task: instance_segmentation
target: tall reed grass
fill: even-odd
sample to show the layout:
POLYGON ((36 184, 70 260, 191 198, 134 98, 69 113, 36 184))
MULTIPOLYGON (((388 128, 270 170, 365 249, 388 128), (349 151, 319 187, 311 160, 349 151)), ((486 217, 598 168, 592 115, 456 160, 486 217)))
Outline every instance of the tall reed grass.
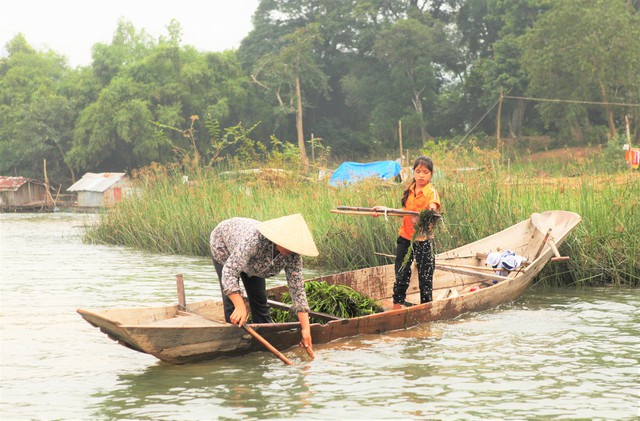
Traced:
MULTIPOLYGON (((211 231, 221 220, 237 216, 265 220, 293 213, 303 214, 313 234, 321 256, 304 259, 305 266, 329 273, 390 263, 390 259, 379 254, 393 254, 401 218, 390 218, 335 214, 329 211, 340 205, 371 207, 377 205, 399 208, 404 184, 392 182, 364 182, 341 188, 330 187, 327 182, 300 177, 292 173, 263 170, 259 172, 226 171, 207 169, 192 170, 186 183, 180 169, 152 166, 136 176, 139 194, 124 201, 102 215, 98 224, 87 229, 88 241, 123 245, 157 252, 209 256, 208 238, 211 231)), ((561 247, 560 252, 571 257, 569 262, 549 264, 539 276, 546 284, 640 285, 640 175, 626 172, 615 175, 588 175, 564 178, 540 178, 528 176, 532 169, 515 172, 507 167, 498 166, 479 171, 438 171, 433 181, 441 194, 443 219, 436 231, 436 251, 441 252, 492 234, 530 217, 531 213, 560 209, 575 212, 582 216, 582 222, 561 247)))

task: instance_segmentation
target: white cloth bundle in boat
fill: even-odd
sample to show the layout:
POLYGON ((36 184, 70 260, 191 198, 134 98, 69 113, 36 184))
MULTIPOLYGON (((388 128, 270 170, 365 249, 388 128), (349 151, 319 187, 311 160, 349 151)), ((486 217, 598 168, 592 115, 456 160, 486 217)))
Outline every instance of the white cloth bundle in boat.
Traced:
POLYGON ((508 271, 512 271, 522 265, 528 258, 517 254, 510 250, 506 250, 502 252, 491 252, 487 254, 486 263, 496 270, 496 273, 504 276, 508 275, 508 271))

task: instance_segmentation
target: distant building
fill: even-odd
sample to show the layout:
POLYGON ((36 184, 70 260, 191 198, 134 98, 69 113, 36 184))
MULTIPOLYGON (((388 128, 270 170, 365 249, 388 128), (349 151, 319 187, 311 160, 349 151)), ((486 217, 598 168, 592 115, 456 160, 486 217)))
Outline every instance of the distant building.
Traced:
POLYGON ((121 201, 124 197, 132 192, 132 188, 130 180, 125 173, 86 173, 82 178, 66 190, 77 193, 77 206, 86 208, 109 207, 121 201))
POLYGON ((0 176, 0 211, 18 211, 41 210, 47 209, 53 206, 53 201, 47 190, 45 183, 32 179, 20 176, 16 177, 4 176, 0 176))

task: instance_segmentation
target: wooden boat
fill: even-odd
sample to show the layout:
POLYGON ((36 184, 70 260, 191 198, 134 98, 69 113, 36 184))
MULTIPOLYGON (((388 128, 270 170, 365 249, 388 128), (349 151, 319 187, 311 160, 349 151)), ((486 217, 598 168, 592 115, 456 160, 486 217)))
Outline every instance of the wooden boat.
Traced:
MULTIPOLYGON (((312 335, 315 344, 327 343, 340 338, 405 329, 427 322, 454 318, 464 313, 490 309, 519 297, 545 265, 552 260, 564 260, 569 258, 560 256, 558 249, 581 219, 579 215, 564 211, 548 211, 534 214, 528 219, 483 239, 437 255, 434 279, 434 301, 393 310, 391 301, 394 278, 393 264, 373 267, 311 279, 328 283, 347 285, 362 294, 377 300, 384 306, 386 311, 366 316, 330 321, 324 324, 311 323, 312 335), (485 263, 487 252, 508 250, 527 258, 527 262, 504 276, 497 275, 485 263)), ((262 343, 237 326, 224 322, 221 301, 205 300, 186 304, 182 303, 162 307, 110 309, 102 311, 76 310, 83 318, 115 340, 131 349, 150 354, 163 361, 175 364, 182 364, 228 356, 237 356, 265 350, 262 343)), ((299 323, 251 324, 260 335, 280 351, 296 346, 300 340, 299 323)), ((415 269, 407 297, 408 302, 420 302, 415 269)), ((269 298, 277 301, 287 289, 286 285, 267 290, 269 298)))

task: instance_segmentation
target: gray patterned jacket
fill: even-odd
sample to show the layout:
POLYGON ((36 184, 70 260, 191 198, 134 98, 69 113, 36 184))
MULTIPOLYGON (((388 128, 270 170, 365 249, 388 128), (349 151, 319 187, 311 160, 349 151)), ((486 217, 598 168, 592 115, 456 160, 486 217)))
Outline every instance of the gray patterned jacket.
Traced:
POLYGON ((250 276, 255 276, 265 278, 276 275, 284 268, 294 312, 308 312, 309 308, 304 287, 302 272, 302 257, 294 252, 286 256, 279 253, 273 258, 276 249, 274 243, 263 236, 258 230, 259 221, 247 218, 236 217, 220 222, 212 232, 210 236, 210 246, 212 258, 223 266, 221 281, 224 295, 228 295, 235 292, 240 293, 239 279, 241 271, 250 276))

